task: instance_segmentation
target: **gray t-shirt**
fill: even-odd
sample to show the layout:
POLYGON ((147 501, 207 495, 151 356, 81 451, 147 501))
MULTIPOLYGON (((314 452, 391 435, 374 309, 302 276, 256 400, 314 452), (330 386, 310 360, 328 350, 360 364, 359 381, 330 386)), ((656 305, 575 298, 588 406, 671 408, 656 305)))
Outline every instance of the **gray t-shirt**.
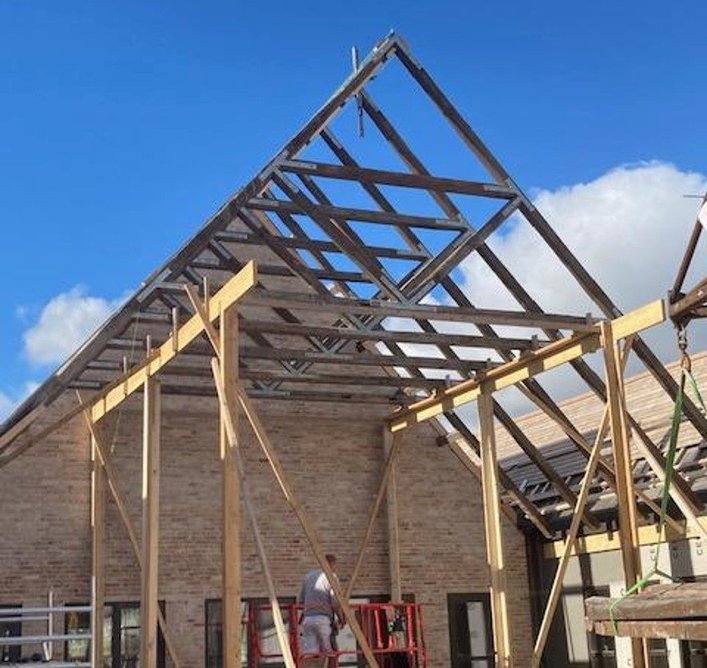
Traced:
POLYGON ((325 574, 322 569, 316 569, 307 573, 302 583, 299 597, 299 601, 303 606, 303 616, 323 615, 333 619, 336 605, 333 590, 325 574))

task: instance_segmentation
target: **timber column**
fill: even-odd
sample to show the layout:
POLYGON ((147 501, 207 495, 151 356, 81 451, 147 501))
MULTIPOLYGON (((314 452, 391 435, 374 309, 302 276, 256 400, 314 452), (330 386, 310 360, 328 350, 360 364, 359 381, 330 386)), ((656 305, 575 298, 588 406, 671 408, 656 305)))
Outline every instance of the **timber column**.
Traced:
POLYGON ((478 408, 481 439, 482 482, 487 558, 490 570, 493 632, 497 668, 513 668, 508 618, 506 580, 504 550, 502 533, 499 488, 499 476, 496 452, 492 394, 482 393, 478 399, 478 408))
MULTIPOLYGON (((616 478, 616 491, 619 527, 619 537, 626 591, 634 586, 640 576, 641 570, 640 547, 638 536, 638 526, 630 449, 630 445, 623 384, 623 371, 613 334, 612 324, 608 320, 600 323, 605 363, 607 398, 611 428, 612 451, 616 478)), ((647 644, 639 638, 631 638, 631 650, 632 668, 643 668, 647 665, 644 655, 647 644)))
POLYGON ((144 386, 143 434, 142 489, 142 543, 141 612, 141 667, 146 668, 157 668, 158 575, 159 525, 160 439, 161 413, 160 382, 152 377, 147 377, 144 386))
MULTIPOLYGON (((220 420, 220 453, 222 468, 223 540, 223 582, 222 611, 223 635, 223 668, 241 668, 241 554, 240 531, 240 483, 237 465, 236 441, 229 440, 226 428, 226 418, 222 405, 220 420)), ((233 407, 231 416, 235 439, 238 439, 238 402, 237 398, 239 367, 239 339, 237 310, 235 306, 231 306, 220 312, 220 356, 221 382, 229 405, 233 407)))

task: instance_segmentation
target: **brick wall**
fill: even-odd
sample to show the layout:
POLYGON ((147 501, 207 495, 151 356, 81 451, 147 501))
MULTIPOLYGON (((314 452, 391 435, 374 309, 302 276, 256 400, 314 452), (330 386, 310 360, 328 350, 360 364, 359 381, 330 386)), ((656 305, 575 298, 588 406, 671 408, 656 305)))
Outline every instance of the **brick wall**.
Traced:
MULTIPOLYGON (((89 438, 81 419, 76 419, 0 471, 0 603, 43 603, 50 588, 59 602, 88 602, 90 594, 89 438)), ((204 665, 204 600, 220 597, 221 548, 220 485, 216 414, 214 402, 164 397, 163 412, 160 536, 160 594, 185 667, 204 665)), ((446 607, 447 593, 484 592, 488 585, 480 486, 447 449, 437 447, 432 429, 422 426, 406 433, 398 471, 403 592, 414 594, 425 607, 426 636, 431 667, 449 666, 449 642, 446 607)), ((340 577, 348 579, 381 474, 383 455, 380 422, 385 412, 367 407, 300 406, 289 402, 267 402, 258 408, 294 487, 323 538, 326 550, 338 553, 340 577)), ((302 574, 314 564, 304 535, 282 496, 254 438, 244 420, 242 445, 248 479, 279 595, 296 596, 302 574)), ((106 419, 105 434, 113 449, 112 459, 139 535, 140 518, 141 416, 138 397, 127 402, 123 411, 106 419)), ((139 600, 139 574, 115 506, 110 498, 107 504, 107 601, 139 600)), ((513 594, 512 629, 520 666, 526 664, 531 640, 524 537, 508 523, 505 534, 513 594)), ((385 594, 388 589, 386 514, 383 508, 373 534, 357 589, 360 594, 385 594)), ((243 512, 243 592, 246 597, 263 596, 266 592, 251 532, 243 512)), ((34 429, 40 428, 72 404, 68 395, 34 429)))

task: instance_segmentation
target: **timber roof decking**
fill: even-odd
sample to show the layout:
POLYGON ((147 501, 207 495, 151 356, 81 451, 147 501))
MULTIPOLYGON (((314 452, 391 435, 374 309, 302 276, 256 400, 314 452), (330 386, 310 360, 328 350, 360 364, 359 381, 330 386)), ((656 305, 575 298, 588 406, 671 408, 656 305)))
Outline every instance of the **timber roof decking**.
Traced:
MULTIPOLYGON (((383 39, 335 93, 249 184, 242 188, 162 267, 47 381, 11 416, 0 431, 0 464, 12 458, 13 441, 9 436, 67 389, 102 390, 142 356, 147 336, 153 347, 167 340, 174 327, 193 314, 185 283, 214 292, 249 260, 257 260, 260 283, 239 308, 241 336, 241 379, 250 396, 266 399, 382 403, 395 409, 453 382, 460 381, 573 332, 592 329, 598 320, 585 314, 547 314, 486 242, 512 217, 534 227, 540 242, 548 245, 604 319, 617 317, 621 311, 582 266, 401 40, 393 34, 383 39), (474 179, 432 173, 373 98, 370 85, 394 59, 403 67, 415 87, 452 127, 462 147, 475 162, 474 179), (451 275, 471 254, 477 254, 519 304, 515 310, 477 308, 451 275), (367 140, 379 142, 396 155, 402 168, 385 169, 359 161, 334 131, 334 121, 342 109, 354 107, 367 121, 367 140), (483 215, 467 216, 461 199, 483 202, 483 215), (347 185, 358 193, 352 201, 339 201, 347 185), (400 205, 392 190, 415 194, 400 205)), ((205 341, 198 341, 162 372, 164 393, 211 395, 210 351, 205 341)), ((575 499, 575 490, 530 442, 496 400, 495 417, 510 430, 530 463, 569 504, 575 499)), ((676 384, 644 342, 637 337, 632 348, 668 394, 675 395, 676 384)), ((548 523, 503 470, 500 482, 546 536, 551 530, 548 523)), ((529 399, 546 407, 571 429, 571 423, 537 379, 529 379, 520 388, 529 399)), ((604 398, 604 382, 582 358, 570 364, 598 397, 604 398)), ((685 407, 699 434, 707 437, 707 421, 691 403, 685 407)), ((445 415, 474 448, 478 442, 456 413, 445 415)))

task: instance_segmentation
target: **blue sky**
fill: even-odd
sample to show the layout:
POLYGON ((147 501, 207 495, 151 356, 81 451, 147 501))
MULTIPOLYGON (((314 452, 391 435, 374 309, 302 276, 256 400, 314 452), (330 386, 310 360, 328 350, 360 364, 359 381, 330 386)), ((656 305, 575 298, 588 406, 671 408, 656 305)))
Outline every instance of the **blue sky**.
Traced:
POLYGON ((301 125, 350 71, 350 47, 355 44, 364 53, 392 28, 406 38, 414 52, 520 183, 532 192, 593 181, 617 166, 655 160, 674 165, 679 171, 705 173, 705 131, 707 43, 701 33, 707 19, 705 3, 612 2, 580 3, 554 2, 335 2, 82 2, 47 0, 0 0, 0 129, 0 174, 3 299, 0 308, 0 395, 17 400, 28 382, 42 380, 55 364, 31 358, 22 339, 54 297, 83 285, 79 293, 111 302, 135 286, 191 235, 231 192, 248 180, 301 125))

